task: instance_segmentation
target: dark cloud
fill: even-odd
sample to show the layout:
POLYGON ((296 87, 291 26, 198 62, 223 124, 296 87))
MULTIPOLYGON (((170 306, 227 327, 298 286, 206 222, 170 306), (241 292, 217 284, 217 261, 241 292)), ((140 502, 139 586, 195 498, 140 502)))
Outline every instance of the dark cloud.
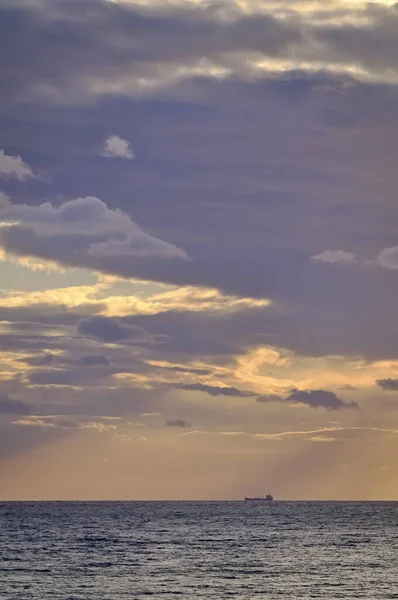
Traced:
POLYGON ((77 359, 71 359, 66 351, 65 354, 56 357, 50 353, 21 359, 20 360, 32 366, 39 367, 44 367, 55 366, 56 368, 32 370, 26 375, 31 384, 38 385, 64 385, 68 386, 79 385, 95 385, 114 374, 125 369, 132 370, 137 364, 138 360, 130 361, 129 367, 117 366, 111 366, 107 356, 100 354, 83 355, 77 359))
POLYGON ((109 365, 109 361, 105 355, 86 355, 79 358, 77 362, 82 365, 91 366, 107 366, 109 365))
MULTIPOLYGON (((57 357, 56 363, 53 368, 42 368, 29 371, 26 376, 31 384, 42 386, 56 385, 63 386, 76 386, 97 387, 103 385, 115 375, 121 373, 153 373, 160 368, 151 365, 142 360, 135 354, 133 355, 126 350, 125 354, 115 348, 106 350, 113 355, 112 361, 102 354, 95 354, 85 355, 75 359, 73 355, 75 351, 72 344, 62 355, 57 357)), ((125 343, 123 338, 119 343, 125 343)))
MULTIPOLYGON (((262 10, 253 15, 241 10, 232 2, 212 2, 204 4, 170 3, 163 5, 132 6, 127 3, 112 3, 101 0, 48 0, 38 4, 9 3, 2 1, 0 20, 1 54, 8 57, 8 66, 2 70, 0 82, 6 101, 25 101, 30 98, 45 98, 51 102, 82 102, 95 95, 124 94, 140 96, 177 79, 176 71, 200 66, 204 69, 206 62, 231 71, 235 76, 256 79, 256 74, 251 72, 249 56, 290 60, 296 55, 309 63, 317 61, 327 69, 330 64, 341 65, 341 70, 354 63, 373 70, 395 69, 397 11, 393 8, 372 3, 363 11, 369 22, 364 24, 353 18, 354 23, 342 25, 316 24, 291 8, 290 18, 278 19, 262 10), (143 89, 143 79, 150 84, 143 89)), ((345 11, 331 8, 327 16, 343 16, 345 11)), ((192 72, 192 78, 197 77, 198 68, 192 72)), ((352 16, 347 8, 346 16, 352 16)), ((273 70, 273 78, 279 74, 273 70)))
POLYGON ((221 395, 235 397, 248 397, 256 395, 252 392, 244 391, 240 390, 234 387, 222 387, 202 384, 200 383, 196 383, 194 384, 186 384, 176 385, 175 388, 190 391, 199 391, 214 396, 219 396, 221 395))
POLYGON ((88 386, 93 387, 102 385, 114 375, 120 373, 134 373, 151 372, 151 367, 144 362, 133 356, 128 357, 119 364, 111 364, 105 356, 101 355, 90 355, 74 361, 69 358, 61 358, 58 362, 57 368, 43 369, 39 369, 31 371, 26 375, 31 384, 38 385, 88 386))
POLYGON ((255 401, 260 403, 279 402, 291 404, 300 404, 308 406, 312 408, 324 408, 331 411, 345 409, 358 409, 359 405, 355 402, 348 403, 339 398, 335 393, 323 390, 311 390, 307 391, 301 390, 292 390, 288 396, 284 398, 275 394, 260 396, 255 401))
POLYGON ((186 361, 187 356, 212 357, 219 359, 244 352, 246 348, 256 344, 267 343, 274 344, 279 334, 286 325, 285 319, 277 315, 273 316, 265 310, 253 310, 249 309, 234 313, 221 313, 217 314, 192 312, 175 312, 171 311, 152 315, 137 315, 125 318, 127 323, 142 328, 151 335, 157 335, 161 337, 163 343, 152 346, 152 350, 154 354, 164 359, 168 356, 174 356, 177 362, 186 361))
POLYGON ((173 419, 165 421, 165 424, 170 427, 186 428, 190 428, 191 426, 192 425, 183 420, 179 419, 173 419))
POLYGON ((1 53, 9 56, 7 69, 3 70, 0 82, 7 99, 26 100, 26 96, 44 96, 50 100, 67 101, 81 101, 92 94, 88 79, 97 81, 104 94, 121 78, 128 76, 136 94, 142 90, 139 79, 157 80, 170 74, 180 65, 193 65, 201 59, 214 60, 228 64, 227 55, 242 52, 259 52, 271 56, 279 56, 292 44, 300 41, 301 33, 299 23, 282 22, 265 14, 251 16, 236 12, 236 19, 224 19, 222 10, 218 11, 216 6, 177 6, 142 8, 99 0, 64 1, 46 1, 42 7, 1 4, 1 53), (24 44, 14 44, 17 39, 24 39, 24 44))
POLYGON ((127 324, 118 319, 108 317, 97 316, 82 320, 78 324, 78 331, 81 335, 93 337, 104 342, 114 342, 127 340, 144 341, 147 339, 145 331, 138 327, 127 324))
POLYGON ((32 366, 47 366, 51 364, 54 360, 54 356, 50 353, 46 353, 44 354, 38 355, 34 355, 29 357, 25 357, 19 360, 23 362, 32 366))
MULTIPOLYGON (((294 390, 285 398, 274 394, 257 396, 256 402, 261 403, 281 402, 291 404, 301 404, 309 406, 313 408, 324 408, 328 410, 340 410, 346 408, 358 409, 359 407, 356 402, 347 403, 342 400, 333 392, 322 390, 314 390, 308 391, 294 390)), ((213 396, 218 396, 222 395, 234 397, 252 397, 257 395, 255 393, 238 389, 234 387, 222 387, 200 384, 178 384, 172 387, 190 391, 200 391, 213 396)))
POLYGON ((349 408, 350 409, 358 409, 359 407, 356 402, 347 403, 342 400, 333 392, 322 390, 313 390, 309 391, 297 390, 293 390, 287 397, 285 401, 289 403, 307 405, 313 408, 324 408, 331 411, 349 408))
POLYGON ((27 376, 30 384, 46 386, 47 385, 75 386, 84 385, 97 385, 105 379, 110 373, 103 373, 101 378, 98 373, 90 369, 41 369, 36 371, 31 371, 27 376))
POLYGON ((25 415, 30 413, 36 409, 33 405, 28 405, 20 401, 10 399, 8 395, 0 392, 0 414, 21 415, 25 415))
POLYGON ((394 379, 390 378, 386 379, 376 380, 377 385, 383 389, 385 391, 398 391, 398 379, 394 379))
MULTIPOLYGON (((70 377, 72 384, 64 373, 64 383, 59 383, 54 379, 54 383, 40 383, 30 387, 28 391, 21 385, 14 385, 15 390, 12 394, 20 396, 24 394, 29 401, 24 402, 33 409, 28 413, 23 414, 35 415, 40 418, 57 414, 70 417, 89 416, 96 417, 105 415, 111 417, 115 416, 139 419, 139 415, 144 412, 160 412, 160 408, 165 406, 167 391, 163 388, 154 386, 150 389, 131 387, 115 386, 114 382, 107 386, 106 375, 101 371, 90 379, 83 371, 92 371, 88 369, 82 369, 82 380, 79 382, 79 372, 76 376, 77 383, 73 383, 74 373, 70 377)), ((175 408, 177 412, 181 408, 180 404, 176 404, 175 408)), ((46 377, 50 378, 49 372, 46 377)))
POLYGON ((398 47, 396 32, 398 25, 398 11, 395 5, 387 6, 374 2, 368 4, 365 11, 368 22, 365 26, 358 23, 352 23, 341 25, 331 25, 327 24, 315 30, 314 33, 317 39, 324 44, 325 52, 331 60, 337 60, 347 62, 351 61, 356 64, 374 71, 390 68, 395 69, 397 65, 393 58, 397 51, 398 47))
POLYGON ((54 336, 36 335, 36 336, 4 334, 5 335, 0 335, 0 350, 7 351, 27 351, 27 352, 51 350, 69 350, 73 342, 68 336, 54 336))

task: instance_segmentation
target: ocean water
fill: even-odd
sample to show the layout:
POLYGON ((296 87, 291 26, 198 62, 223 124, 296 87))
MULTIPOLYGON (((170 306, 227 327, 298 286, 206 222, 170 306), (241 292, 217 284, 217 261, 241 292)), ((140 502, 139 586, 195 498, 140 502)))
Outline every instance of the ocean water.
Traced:
POLYGON ((138 599, 150 597, 167 600, 200 599, 328 599, 398 599, 398 503, 365 502, 278 502, 263 505, 234 502, 39 502, 35 503, 0 503, 0 600, 101 600, 138 599))

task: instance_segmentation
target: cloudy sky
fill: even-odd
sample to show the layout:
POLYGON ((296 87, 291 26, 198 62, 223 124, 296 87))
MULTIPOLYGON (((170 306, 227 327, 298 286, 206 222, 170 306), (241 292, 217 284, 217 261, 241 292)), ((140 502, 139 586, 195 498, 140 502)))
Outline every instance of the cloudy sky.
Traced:
POLYGON ((398 5, 388 1, 293 0, 0 0, 0 288, 0 499, 233 499, 270 492, 280 499, 392 499, 398 496, 398 347, 397 314, 398 276, 398 5))

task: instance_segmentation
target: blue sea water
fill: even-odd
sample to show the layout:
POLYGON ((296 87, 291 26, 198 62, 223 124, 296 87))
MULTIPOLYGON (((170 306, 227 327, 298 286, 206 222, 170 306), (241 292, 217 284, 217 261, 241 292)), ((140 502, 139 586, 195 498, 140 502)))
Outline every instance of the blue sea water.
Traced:
POLYGON ((275 502, 271 504, 252 504, 241 502, 4 502, 0 504, 0 600, 108 600, 152 598, 165 600, 206 599, 338 599, 398 599, 398 503, 366 502, 275 502))

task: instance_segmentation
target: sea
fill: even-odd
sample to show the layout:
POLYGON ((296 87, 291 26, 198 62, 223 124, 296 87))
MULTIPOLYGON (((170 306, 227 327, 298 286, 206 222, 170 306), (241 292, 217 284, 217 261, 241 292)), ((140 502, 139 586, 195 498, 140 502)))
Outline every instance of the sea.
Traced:
POLYGON ((398 502, 296 502, 250 503, 229 501, 224 502, 0 502, 0 599, 5 600, 111 600, 155 598, 164 600, 231 599, 247 600, 314 599, 398 599, 398 502))

